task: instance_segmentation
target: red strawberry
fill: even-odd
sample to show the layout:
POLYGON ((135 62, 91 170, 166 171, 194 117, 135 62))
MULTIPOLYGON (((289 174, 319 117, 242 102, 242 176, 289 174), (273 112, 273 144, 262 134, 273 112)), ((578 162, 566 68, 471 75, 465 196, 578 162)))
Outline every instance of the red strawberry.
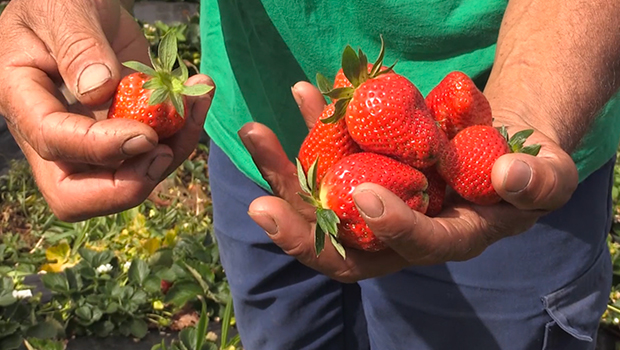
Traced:
POLYGON ((160 283, 160 288, 163 294, 167 294, 168 290, 169 290, 173 283, 169 281, 165 280, 162 279, 160 283))
POLYGON ((473 203, 481 205, 489 205, 498 203, 501 199, 492 186, 491 177, 492 169, 495 162, 500 156, 512 152, 526 153, 536 155, 540 149, 540 145, 533 145, 522 147, 525 141, 533 131, 531 129, 518 132, 510 140, 504 127, 499 130, 491 126, 479 125, 468 127, 459 132, 449 143, 437 164, 437 169, 442 178, 463 198, 473 203))
POLYGON ((443 205, 445 197, 447 184, 439 174, 437 171, 435 166, 421 170, 427 179, 428 183, 428 187, 426 191, 428 195, 429 199, 428 207, 426 211, 426 215, 431 217, 437 215, 441 212, 443 205))
POLYGON ((118 86, 110 108, 108 112, 108 118, 121 118, 137 120, 150 126, 156 131, 160 139, 164 139, 170 137, 183 127, 185 120, 186 101, 185 96, 197 96, 209 92, 213 87, 203 84, 188 86, 184 86, 189 74, 186 65, 179 59, 179 67, 173 71, 173 67, 178 56, 176 36, 172 33, 168 33, 162 38, 159 48, 159 60, 155 59, 151 62, 154 68, 135 61, 125 62, 124 66, 139 71, 123 78, 118 86))
POLYGON ((426 105, 423 97, 415 85, 402 75, 394 73, 391 68, 381 69, 384 54, 383 47, 370 72, 366 72, 367 58, 360 50, 359 56, 349 45, 344 49, 342 61, 343 72, 353 86, 327 90, 324 84, 320 84, 321 92, 336 100, 334 116, 325 121, 333 122, 344 116, 351 136, 360 146, 362 150, 387 155, 416 168, 424 168, 433 165, 439 152, 447 140, 443 138, 426 105))
MULTIPOLYGON (((428 198, 425 192, 427 185, 427 180, 421 172, 391 158, 374 153, 362 152, 347 156, 331 167, 322 180, 319 188, 310 188, 301 175, 302 188, 309 194, 301 194, 302 198, 316 207, 317 220, 316 249, 317 255, 323 250, 325 234, 328 234, 333 244, 345 258, 344 246, 369 251, 378 251, 385 248, 382 242, 377 239, 364 221, 353 202, 352 193, 358 185, 368 182, 381 185, 393 192, 409 205, 412 209, 424 213, 428 204, 428 198)), ((312 178, 313 174, 309 173, 307 177, 312 178)))
MULTIPOLYGON (((309 171, 310 166, 318 159, 316 167, 316 183, 319 183, 329 168, 338 161, 348 155, 360 151, 359 147, 352 139, 347 130, 345 120, 343 119, 335 123, 329 123, 317 122, 306 137, 301 146, 298 157, 305 173, 309 171)), ((320 119, 328 118, 334 114, 334 105, 333 103, 326 106, 322 113, 320 119)))
POLYGON ((478 125, 492 125, 492 116, 490 104, 486 98, 471 79, 464 73, 457 71, 450 73, 434 88, 430 92, 425 99, 426 103, 434 118, 451 139, 460 131, 469 126, 478 125))

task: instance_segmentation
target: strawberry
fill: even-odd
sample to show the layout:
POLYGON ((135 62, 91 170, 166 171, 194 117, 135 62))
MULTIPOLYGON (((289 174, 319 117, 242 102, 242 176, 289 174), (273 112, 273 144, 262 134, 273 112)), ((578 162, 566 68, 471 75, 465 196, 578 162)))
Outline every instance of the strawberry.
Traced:
POLYGON ((465 199, 473 203, 481 205, 489 205, 498 203, 501 199, 494 189, 491 180, 492 169, 495 162, 502 155, 513 152, 517 152, 537 155, 540 149, 540 145, 523 146, 526 139, 532 134, 533 130, 529 129, 515 133, 513 137, 509 139, 505 127, 497 129, 491 126, 483 125, 474 125, 466 128, 459 132, 449 143, 445 151, 441 156, 437 164, 437 170, 446 183, 465 199))
MULTIPOLYGON (((316 168, 316 183, 319 183, 329 168, 338 161, 348 155, 360 151, 359 147, 352 139, 347 130, 345 120, 343 119, 335 123, 327 123, 317 122, 303 141, 298 156, 304 171, 307 172, 312 164, 316 161, 318 161, 316 168)), ((329 118, 334 112, 334 103, 325 106, 320 119, 329 118)))
POLYGON ((441 212, 443 205, 446 192, 446 188, 447 184, 439 174, 435 166, 421 170, 427 179, 428 183, 428 187, 426 191, 428 195, 429 200, 428 207, 425 214, 432 217, 437 215, 441 212))
POLYGON ((187 67, 177 54, 177 39, 173 32, 168 32, 161 40, 158 50, 159 59, 150 58, 153 68, 142 63, 134 61, 126 62, 122 65, 138 71, 122 78, 117 88, 108 112, 108 118, 121 118, 137 120, 150 126, 157 132, 159 139, 169 138, 185 125, 186 96, 198 96, 209 92, 213 87, 203 84, 188 86, 183 85, 189 76, 187 67), (178 57, 179 68, 172 70, 178 57))
POLYGON ((486 98, 471 79, 463 72, 455 71, 450 73, 435 87, 430 91, 425 100, 431 114, 451 140, 459 131, 464 129, 469 126, 478 125, 492 125, 492 116, 490 104, 486 98))
POLYGON ((160 283, 160 288, 162 292, 164 295, 167 294, 168 290, 169 290, 173 283, 169 281, 165 280, 162 279, 160 283))
POLYGON ((383 186, 397 195, 414 210, 425 213, 428 203, 428 198, 425 192, 427 185, 427 180, 421 172, 396 160, 376 153, 362 152, 347 156, 332 166, 324 176, 319 187, 311 186, 314 182, 308 179, 313 179, 315 170, 312 166, 306 178, 298 162, 298 173, 302 189, 307 193, 299 193, 304 200, 316 207, 317 224, 316 228, 315 245, 317 256, 321 252, 324 246, 325 235, 328 235, 333 244, 342 256, 346 257, 343 246, 369 251, 378 251, 385 248, 384 244, 379 241, 364 221, 353 201, 352 194, 358 185, 369 182, 383 186))
POLYGON ((416 168, 424 168, 433 165, 442 147, 447 141, 440 132, 426 105, 423 97, 415 85, 404 76, 394 73, 391 67, 381 70, 384 53, 383 44, 381 51, 370 72, 365 71, 368 65, 366 55, 360 51, 359 55, 348 45, 343 52, 342 65, 344 74, 353 86, 329 89, 325 84, 319 84, 319 89, 326 95, 336 100, 334 116, 325 120, 325 122, 335 122, 344 116, 350 135, 362 150, 387 155, 416 168))

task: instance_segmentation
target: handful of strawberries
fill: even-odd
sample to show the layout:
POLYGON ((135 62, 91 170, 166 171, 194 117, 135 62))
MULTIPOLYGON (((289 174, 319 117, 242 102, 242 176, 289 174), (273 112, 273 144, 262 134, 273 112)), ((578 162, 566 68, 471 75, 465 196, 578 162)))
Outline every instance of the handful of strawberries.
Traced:
POLYGON ((502 155, 513 151, 537 155, 540 149, 539 145, 524 146, 524 142, 534 130, 523 130, 509 138, 504 127, 496 128, 492 126, 493 119, 489 102, 468 76, 461 72, 451 72, 424 98, 415 85, 405 77, 396 73, 392 67, 383 66, 384 51, 383 46, 375 63, 370 65, 365 54, 347 46, 343 53, 341 66, 332 85, 322 74, 317 74, 317 84, 322 93, 331 98, 332 102, 325 107, 318 123, 310 130, 299 151, 297 162, 299 180, 303 192, 299 196, 316 208, 317 219, 315 245, 317 255, 323 251, 326 236, 344 258, 345 252, 344 246, 369 251, 377 251, 386 248, 365 223, 353 202, 352 193, 359 184, 368 182, 381 185, 396 194, 412 209, 430 216, 441 213, 447 186, 451 187, 458 195, 475 204, 488 205, 498 203, 501 199, 492 186, 491 174, 494 163, 502 155))

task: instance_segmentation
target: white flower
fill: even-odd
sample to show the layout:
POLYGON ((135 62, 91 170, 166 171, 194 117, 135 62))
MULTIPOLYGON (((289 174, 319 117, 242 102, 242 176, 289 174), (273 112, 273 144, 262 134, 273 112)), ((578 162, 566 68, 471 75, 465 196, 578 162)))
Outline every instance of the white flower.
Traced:
POLYGON ((124 263, 122 269, 123 267, 123 271, 126 272, 128 271, 131 265, 131 263, 132 262, 128 261, 124 263))
POLYGON ((13 290, 12 292, 12 296, 17 299, 21 299, 33 297, 32 292, 30 289, 26 289, 24 290, 13 290))
POLYGON ((99 273, 106 273, 112 270, 113 268, 113 266, 112 265, 108 263, 109 264, 103 264, 96 268, 96 271, 99 273))

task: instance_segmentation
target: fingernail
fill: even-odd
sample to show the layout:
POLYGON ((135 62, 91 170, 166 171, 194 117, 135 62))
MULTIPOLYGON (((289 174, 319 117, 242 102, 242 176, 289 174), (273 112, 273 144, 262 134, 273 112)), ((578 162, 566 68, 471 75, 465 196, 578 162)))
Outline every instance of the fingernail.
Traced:
POLYGON ((108 81, 111 77, 111 71, 105 64, 96 63, 88 66, 81 72, 78 78, 77 88, 77 92, 80 96, 96 89, 100 87, 108 81))
POLYGON ((139 135, 125 141, 121 148, 122 152, 126 155, 132 156, 144 153, 149 151, 154 148, 155 144, 151 142, 147 139, 145 135, 139 135))
POLYGON ((384 206, 382 200, 373 192, 369 190, 362 190, 362 191, 355 193, 353 197, 355 203, 360 211, 366 216, 370 218, 375 218, 379 217, 383 214, 384 210, 384 206))
POLYGON ((526 163, 520 160, 514 160, 508 169, 504 179, 504 189, 508 192, 518 192, 524 190, 530 182, 532 173, 530 166, 526 163))
POLYGON ((248 211, 248 215, 269 235, 274 235, 278 233, 278 227, 274 219, 270 216, 264 213, 248 211))
POLYGON ((156 157, 151 163, 148 168, 147 175, 151 180, 155 181, 159 181, 162 177, 172 161, 172 157, 168 154, 164 154, 156 157))
POLYGON ((256 148, 254 144, 252 139, 251 132, 247 132, 239 135, 240 138, 245 147, 251 155, 252 154, 253 154, 256 148))
POLYGON ((301 107, 303 100, 301 96, 297 93, 295 86, 294 86, 292 87, 291 88, 292 94, 296 103, 299 106, 297 107, 301 107))

